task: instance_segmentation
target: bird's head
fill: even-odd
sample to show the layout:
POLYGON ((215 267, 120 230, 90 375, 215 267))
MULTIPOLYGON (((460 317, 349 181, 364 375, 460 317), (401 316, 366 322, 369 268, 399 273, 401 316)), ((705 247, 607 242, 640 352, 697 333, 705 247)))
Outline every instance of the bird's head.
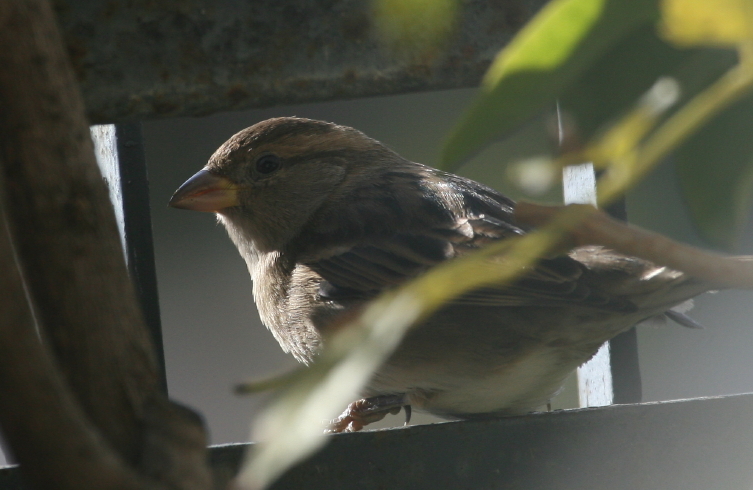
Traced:
POLYGON ((171 198, 169 205, 176 208, 217 213, 237 246, 251 245, 255 250, 264 252, 282 249, 289 241, 298 235, 309 220, 325 203, 346 201, 364 185, 369 185, 390 162, 398 164, 404 160, 380 143, 351 128, 314 120, 286 117, 266 120, 239 132, 217 149, 205 167, 182 185, 171 198))

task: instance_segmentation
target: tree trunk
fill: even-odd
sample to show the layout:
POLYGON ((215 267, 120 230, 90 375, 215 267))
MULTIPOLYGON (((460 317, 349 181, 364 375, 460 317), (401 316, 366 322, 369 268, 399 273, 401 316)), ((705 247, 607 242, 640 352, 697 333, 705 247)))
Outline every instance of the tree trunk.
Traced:
POLYGON ((0 193, 8 225, 2 225, 14 245, 21 273, 16 272, 8 236, 0 249, 3 298, 3 331, 0 335, 1 426, 22 466, 39 487, 68 482, 79 486, 131 486, 137 474, 124 477, 134 468, 155 481, 169 481, 173 488, 207 488, 210 480, 204 459, 205 437, 197 417, 184 408, 169 403, 160 390, 158 370, 153 349, 126 270, 112 207, 94 156, 82 100, 51 9, 47 0, 3 0, 0 4, 0 132, 0 193), (97 474, 85 485, 86 463, 119 470, 103 481, 97 474), (21 275, 27 289, 44 346, 34 336, 31 311, 25 304, 21 275), (60 473, 66 471, 79 477, 67 481, 60 473), (42 413, 39 419, 25 415, 42 413))

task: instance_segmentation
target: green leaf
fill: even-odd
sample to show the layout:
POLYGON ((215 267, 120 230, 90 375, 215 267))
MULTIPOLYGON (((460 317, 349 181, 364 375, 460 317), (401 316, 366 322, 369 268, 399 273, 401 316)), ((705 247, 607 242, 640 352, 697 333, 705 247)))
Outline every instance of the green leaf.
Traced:
POLYGON ((662 21, 661 28, 664 36, 670 41, 681 46, 715 45, 720 46, 733 46, 749 42, 752 34, 751 29, 753 22, 753 11, 748 4, 749 0, 717 0, 713 2, 706 0, 661 0, 662 21))
POLYGON ((456 167, 460 162, 492 141, 497 139, 554 101, 567 87, 571 86, 590 65, 618 41, 639 27, 658 19, 656 0, 554 0, 539 13, 498 56, 485 76, 480 93, 473 105, 450 135, 443 150, 442 166, 447 169, 456 167))
POLYGON ((687 203, 692 217, 702 236, 709 244, 726 249, 735 249, 753 205, 753 96, 748 96, 720 114, 677 150, 675 164, 682 192, 687 203))
POLYGON ((686 102, 737 63, 737 56, 733 50, 704 48, 678 49, 660 39, 654 25, 645 25, 627 35, 606 52, 578 77, 577 81, 564 91, 559 98, 560 106, 575 122, 580 140, 586 142, 599 131, 635 106, 637 100, 647 92, 659 78, 668 76, 678 81, 682 91, 681 100, 686 102))

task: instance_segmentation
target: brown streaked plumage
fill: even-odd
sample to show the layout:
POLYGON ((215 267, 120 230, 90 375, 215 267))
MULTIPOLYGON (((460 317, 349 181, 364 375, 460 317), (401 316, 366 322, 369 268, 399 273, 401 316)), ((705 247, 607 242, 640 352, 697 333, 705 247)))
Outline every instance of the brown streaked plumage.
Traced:
MULTIPOLYGON (((253 293, 261 318, 285 351, 304 363, 314 361, 329 323, 384 291, 416 276, 439 263, 467 253, 491 242, 526 233, 513 220, 514 202, 482 184, 409 161, 355 129, 324 122, 297 118, 279 118, 263 121, 236 134, 216 151, 205 168, 184 184, 170 200, 173 207, 216 212, 246 262, 253 280, 253 293)), ((546 403, 559 390, 565 378, 613 336, 706 290, 706 286, 682 273, 596 247, 581 247, 564 256, 542 260, 512 286, 480 288, 456 299, 409 332, 399 348, 376 373, 362 395, 371 399, 351 407, 352 413, 341 418, 334 430, 356 430, 405 404, 443 416, 466 417, 482 414, 508 415, 529 412, 546 403)))

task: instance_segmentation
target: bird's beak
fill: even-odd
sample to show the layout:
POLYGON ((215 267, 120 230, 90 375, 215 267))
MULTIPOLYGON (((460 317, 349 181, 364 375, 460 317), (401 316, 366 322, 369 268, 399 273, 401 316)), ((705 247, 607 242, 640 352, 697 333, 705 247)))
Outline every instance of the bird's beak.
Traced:
POLYGON ((201 170, 180 186, 169 201, 169 206, 176 208, 207 212, 216 212, 226 208, 239 205, 237 193, 239 187, 228 179, 213 174, 205 170, 201 170))

